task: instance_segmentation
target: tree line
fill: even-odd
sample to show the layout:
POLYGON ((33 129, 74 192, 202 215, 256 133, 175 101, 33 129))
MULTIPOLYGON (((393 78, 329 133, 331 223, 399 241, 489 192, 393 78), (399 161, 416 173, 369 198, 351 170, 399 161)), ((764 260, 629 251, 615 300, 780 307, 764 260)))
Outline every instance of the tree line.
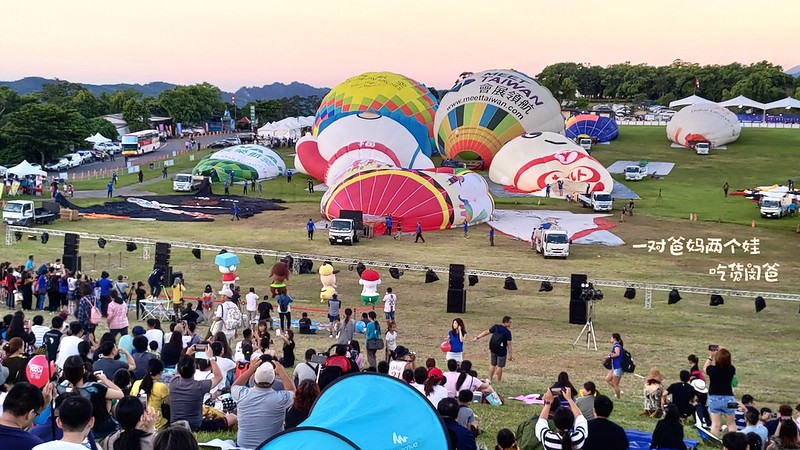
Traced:
POLYGON ((535 78, 549 89, 559 101, 574 100, 585 105, 590 101, 607 100, 638 103, 650 102, 666 105, 671 101, 694 94, 716 102, 743 95, 754 100, 766 103, 790 96, 800 97, 800 80, 785 73, 781 67, 765 61, 745 65, 738 63, 723 65, 701 65, 676 59, 668 66, 655 66, 625 62, 604 67, 588 64, 565 62, 548 65, 535 78))
MULTIPOLYGON (((17 163, 24 159, 42 164, 68 152, 70 147, 83 148, 89 145, 83 139, 98 132, 114 141, 119 138, 116 127, 100 116, 121 113, 131 132, 148 128, 148 119, 152 116, 171 117, 175 123, 181 122, 186 126, 201 126, 206 119, 223 115, 226 109, 233 113, 233 105, 223 102, 220 88, 208 83, 180 86, 163 91, 156 97, 146 97, 139 91, 128 89, 95 95, 79 84, 60 80, 44 85, 40 91, 21 96, 8 87, 0 87, 0 163, 7 165, 17 163)), ((294 115, 313 115, 320 102, 319 96, 303 98, 295 96, 290 98, 250 102, 242 108, 236 108, 237 117, 250 116, 250 104, 256 106, 257 123, 261 124, 294 115)))

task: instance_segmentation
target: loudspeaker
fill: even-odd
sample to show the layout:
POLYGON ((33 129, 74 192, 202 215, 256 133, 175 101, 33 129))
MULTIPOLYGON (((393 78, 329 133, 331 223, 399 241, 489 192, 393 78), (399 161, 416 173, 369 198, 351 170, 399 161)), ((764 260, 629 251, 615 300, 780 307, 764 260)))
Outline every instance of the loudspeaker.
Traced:
POLYGON ((450 264, 449 269, 449 276, 448 283, 449 289, 464 289, 464 280, 465 266, 462 264, 450 264))
POLYGON ((447 298, 447 313, 466 313, 466 291, 462 289, 448 289, 447 298))
POLYGON ((264 260, 262 255, 258 254, 255 254, 254 256, 254 260, 257 265, 259 265, 264 264, 264 260))
POLYGON ((583 274, 572 274, 571 277, 570 300, 572 302, 581 300, 582 285, 587 283, 587 275, 583 274))
MULTIPOLYGON (((155 246, 154 268, 158 267, 165 268, 170 265, 171 245, 168 243, 157 242, 155 246)), ((172 279, 168 277, 165 277, 165 280, 170 280, 170 284, 172 281, 172 279)))
POLYGON ((67 255, 65 254, 62 258, 62 262, 65 268, 71 272, 75 272, 81 270, 81 258, 76 254, 67 255))
POLYGON ((569 323, 572 324, 584 325, 587 320, 587 302, 581 299, 581 293, 583 289, 583 285, 587 283, 587 276, 584 274, 572 274, 571 277, 570 298, 569 313, 569 323))
POLYGON ((293 271, 294 267, 294 258, 290 255, 288 255, 280 259, 280 261, 285 263, 288 267, 290 271, 293 271))
POLYGON ((66 233, 64 237, 64 244, 66 245, 68 244, 77 246, 79 242, 79 235, 72 233, 66 233))
POLYGON ((635 299, 636 295, 636 291, 634 287, 629 287, 625 289, 624 297, 627 299, 631 300, 635 299))
POLYGON ((299 274, 311 274, 313 270, 313 263, 311 260, 307 259, 300 259, 299 262, 299 269, 298 267, 299 274))
POLYGON ((67 233, 64 237, 64 245, 62 259, 64 266, 73 273, 80 270, 79 253, 79 235, 72 233, 67 233))

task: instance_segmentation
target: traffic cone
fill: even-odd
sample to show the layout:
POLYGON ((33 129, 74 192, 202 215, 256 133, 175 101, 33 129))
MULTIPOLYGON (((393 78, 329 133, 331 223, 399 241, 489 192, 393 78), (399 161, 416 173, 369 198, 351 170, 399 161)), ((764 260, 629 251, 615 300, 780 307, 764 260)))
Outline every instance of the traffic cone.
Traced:
POLYGON ((752 220, 751 223, 751 228, 755 228, 756 227, 755 220, 752 220))

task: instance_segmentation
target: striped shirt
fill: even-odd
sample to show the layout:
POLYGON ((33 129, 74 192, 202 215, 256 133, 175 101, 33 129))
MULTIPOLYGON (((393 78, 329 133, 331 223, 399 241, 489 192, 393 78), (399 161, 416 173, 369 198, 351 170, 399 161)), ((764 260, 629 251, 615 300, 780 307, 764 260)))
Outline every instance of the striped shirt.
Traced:
MULTIPOLYGON (((535 435, 543 445, 545 450, 562 450, 562 439, 559 434, 550 430, 546 419, 540 416, 535 427, 535 435)), ((588 434, 587 429, 587 420, 581 414, 575 418, 574 427, 570 432, 571 441, 574 449, 578 450, 582 448, 588 434)))

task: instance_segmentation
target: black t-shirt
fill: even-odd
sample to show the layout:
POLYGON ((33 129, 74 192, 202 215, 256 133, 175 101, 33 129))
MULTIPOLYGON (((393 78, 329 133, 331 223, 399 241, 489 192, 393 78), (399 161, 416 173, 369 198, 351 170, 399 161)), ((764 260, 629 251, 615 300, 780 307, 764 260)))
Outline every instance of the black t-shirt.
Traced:
POLYGON ((710 395, 733 396, 732 381, 733 377, 735 374, 735 367, 733 366, 724 369, 711 365, 705 370, 709 377, 709 387, 708 394, 710 395))
POLYGON ((273 306, 270 302, 264 301, 259 304, 258 307, 259 316, 259 320, 270 320, 271 316, 271 312, 273 311, 273 306))
POLYGON ((62 335, 60 331, 51 329, 44 334, 43 339, 43 346, 45 347, 47 359, 50 361, 55 361, 57 355, 58 349, 62 335))
POLYGON ((8 358, 3 362, 3 365, 8 368, 9 372, 8 374, 7 383, 12 384, 22 381, 27 381, 27 378, 25 368, 29 360, 29 359, 21 355, 8 358))
POLYGON ((587 432, 587 436, 582 448, 585 450, 627 450, 629 445, 628 439, 623 428, 608 419, 601 418, 597 418, 588 421, 587 432))
POLYGON ((199 314, 194 310, 188 310, 183 314, 182 319, 188 322, 192 322, 197 323, 199 318, 199 314))
POLYGON ((136 299, 138 300, 142 300, 146 299, 147 292, 146 291, 144 288, 137 288, 135 289, 136 299))
POLYGON ((662 419, 657 422, 653 435, 651 444, 651 448, 658 449, 665 449, 686 450, 686 446, 683 440, 684 436, 682 423, 678 422, 676 423, 667 421, 662 419))
POLYGON ((294 340, 287 344, 284 344, 283 349, 283 356, 284 366, 288 367, 290 366, 294 366, 295 358, 294 352, 295 346, 294 340))
POLYGON ((298 322, 299 329, 301 333, 306 333, 310 332, 311 328, 312 322, 310 318, 300 318, 298 322))
POLYGON ((285 429, 289 429, 297 427, 300 423, 307 419, 310 411, 301 412, 292 406, 286 413, 285 418, 285 429))
POLYGON ((512 340, 512 334, 508 327, 497 324, 492 326, 489 330, 491 334, 490 343, 490 351, 501 357, 507 356, 507 343, 512 340))
POLYGON ((682 417, 686 417, 692 415, 694 411, 693 407, 689 403, 695 395, 695 389, 688 383, 679 382, 671 384, 667 389, 667 392, 672 395, 672 403, 676 405, 682 417))

